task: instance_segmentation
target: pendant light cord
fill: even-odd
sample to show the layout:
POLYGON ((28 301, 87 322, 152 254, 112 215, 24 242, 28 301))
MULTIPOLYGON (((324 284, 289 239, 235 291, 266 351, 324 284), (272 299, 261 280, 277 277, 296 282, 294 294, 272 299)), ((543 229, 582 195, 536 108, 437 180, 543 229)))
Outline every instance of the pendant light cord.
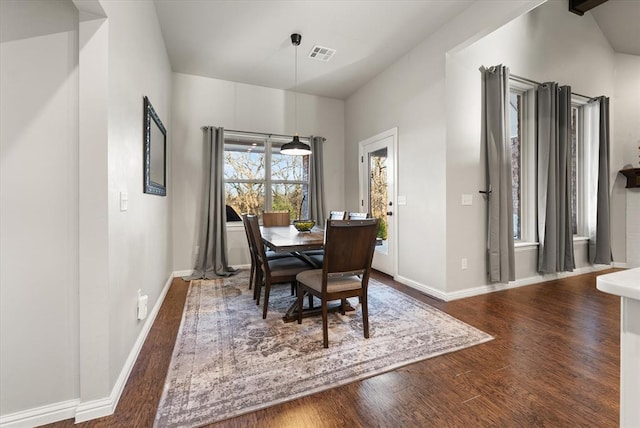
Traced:
POLYGON ((294 135, 298 135, 297 130, 297 91, 298 69, 298 44, 296 44, 295 49, 295 64, 294 71, 295 69, 294 76, 294 135))

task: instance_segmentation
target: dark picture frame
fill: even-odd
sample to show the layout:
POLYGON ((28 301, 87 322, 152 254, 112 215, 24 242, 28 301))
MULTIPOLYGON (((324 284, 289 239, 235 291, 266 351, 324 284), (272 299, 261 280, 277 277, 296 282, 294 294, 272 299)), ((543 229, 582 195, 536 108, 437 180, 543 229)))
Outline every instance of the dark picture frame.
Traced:
POLYGON ((166 196, 166 130, 148 98, 145 95, 144 100, 143 140, 144 142, 143 162, 144 172, 144 184, 143 189, 144 193, 152 194, 162 196, 166 196))

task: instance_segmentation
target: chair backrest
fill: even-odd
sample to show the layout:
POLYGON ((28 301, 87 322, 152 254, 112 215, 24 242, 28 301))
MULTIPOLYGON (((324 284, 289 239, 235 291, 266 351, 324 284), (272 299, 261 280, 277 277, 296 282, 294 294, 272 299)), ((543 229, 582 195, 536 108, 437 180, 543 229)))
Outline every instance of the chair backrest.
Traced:
POLYGON ((265 247, 263 244, 262 237, 258 220, 258 217, 254 215, 245 215, 249 230, 256 260, 266 275, 269 275, 269 267, 268 260, 266 254, 265 247))
POLYGON ((329 219, 332 220, 345 220, 346 218, 346 214, 348 214, 344 211, 330 211, 330 214, 329 219))
POLYGON ((327 220, 325 231, 325 241, 323 271, 323 277, 339 276, 343 274, 363 274, 363 285, 368 281, 375 246, 379 219, 365 219, 363 220, 327 220))
POLYGON ((360 212, 349 212, 347 217, 346 219, 350 220, 361 219, 365 219, 370 218, 369 214, 365 212, 364 213, 360 212))
POLYGON ((251 227, 248 221, 248 215, 243 213, 241 217, 247 237, 248 245, 252 262, 256 262, 255 245, 251 231, 251 227))
POLYGON ((272 211, 270 212, 264 212, 262 220, 264 226, 287 226, 291 223, 290 219, 290 215, 288 211, 272 211))

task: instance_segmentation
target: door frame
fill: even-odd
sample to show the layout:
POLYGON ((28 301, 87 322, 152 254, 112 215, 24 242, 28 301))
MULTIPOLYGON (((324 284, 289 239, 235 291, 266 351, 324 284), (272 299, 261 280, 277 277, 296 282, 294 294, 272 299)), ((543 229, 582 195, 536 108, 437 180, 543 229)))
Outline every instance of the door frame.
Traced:
POLYGON ((398 186, 398 127, 394 127, 358 142, 358 164, 359 198, 359 208, 362 209, 364 205, 364 200, 368 192, 368 180, 363 180, 364 158, 364 146, 380 140, 391 137, 392 140, 391 145, 393 152, 392 172, 390 176, 393 181, 391 186, 393 194, 389 201, 393 203, 392 207, 393 215, 389 216, 393 227, 393 238, 390 243, 389 247, 392 254, 392 272, 388 273, 395 279, 397 275, 398 257, 398 206, 397 202, 398 186))

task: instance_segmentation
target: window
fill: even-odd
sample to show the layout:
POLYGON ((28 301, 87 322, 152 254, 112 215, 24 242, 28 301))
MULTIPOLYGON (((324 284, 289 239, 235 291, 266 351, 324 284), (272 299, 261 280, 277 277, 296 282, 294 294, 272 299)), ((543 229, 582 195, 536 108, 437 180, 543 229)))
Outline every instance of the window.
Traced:
MULTIPOLYGON (((509 112, 510 116, 510 134, 512 154, 513 214, 514 240, 518 242, 536 242, 536 236, 536 152, 535 129, 535 97, 534 86, 518 81, 510 80, 509 112)), ((571 118, 571 155, 572 159, 571 170, 572 193, 571 198, 573 235, 584 235, 586 230, 584 224, 585 197, 584 174, 583 168, 585 160, 586 152, 583 147, 583 129, 586 125, 582 107, 586 102, 575 95, 572 99, 571 118)))
POLYGON ((310 159, 309 155, 301 156, 280 155, 280 147, 289 140, 269 138, 258 138, 250 134, 231 134, 225 136, 225 151, 224 172, 226 204, 239 213, 249 213, 259 215, 264 211, 281 210, 289 211, 291 219, 308 218, 309 163, 310 159))
POLYGON ((582 107, 586 104, 586 100, 574 97, 572 100, 571 117, 571 171, 572 193, 571 197, 572 215, 572 230, 574 236, 587 235, 584 217, 586 206, 585 174, 584 171, 586 159, 586 153, 584 139, 584 127, 587 126, 582 107))
POLYGON ((510 91, 510 135, 512 158, 512 177, 513 209, 513 228, 514 240, 522 240, 522 232, 521 221, 522 217, 521 200, 522 195, 521 188, 522 179, 521 174, 522 157, 521 152, 522 141, 523 107, 523 102, 524 94, 519 91, 510 91))
POLYGON ((513 234, 516 242, 535 242, 535 130, 533 116, 535 109, 535 95, 531 85, 511 81, 509 98, 510 134, 512 157, 513 234))

